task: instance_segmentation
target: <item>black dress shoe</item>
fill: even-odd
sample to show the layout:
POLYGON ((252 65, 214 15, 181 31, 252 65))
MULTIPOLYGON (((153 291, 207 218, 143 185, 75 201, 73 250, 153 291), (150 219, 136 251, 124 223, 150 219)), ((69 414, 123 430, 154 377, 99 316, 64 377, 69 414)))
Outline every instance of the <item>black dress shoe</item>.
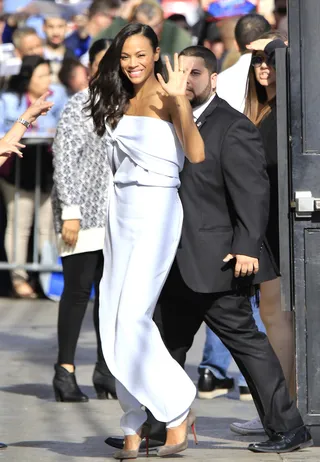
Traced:
MULTIPOLYGON (((118 437, 110 437, 105 440, 106 444, 117 449, 123 449, 124 443, 124 438, 118 437)), ((154 450, 161 446, 162 446, 166 443, 164 441, 160 441, 152 439, 149 439, 149 444, 148 446, 149 450, 154 450)), ((143 439, 140 446, 140 452, 145 452, 146 450, 146 441, 147 440, 143 439)))
POLYGON ((55 368, 55 375, 53 381, 53 385, 55 396, 57 402, 89 402, 89 397, 82 393, 76 381, 75 372, 71 373, 63 367, 56 363, 55 368))
POLYGON ((273 453, 284 453, 306 448, 312 446, 313 442, 312 437, 308 429, 304 426, 298 428, 291 431, 280 433, 275 433, 268 441, 264 442, 250 444, 248 447, 249 450, 254 452, 273 453))
POLYGON ((115 379, 108 368, 106 364, 101 362, 97 362, 94 371, 92 379, 95 390, 97 394, 97 399, 106 399, 110 398, 113 399, 117 399, 115 384, 115 379))
POLYGON ((7 447, 7 445, 3 443, 0 443, 0 449, 6 449, 7 447))
POLYGON ((212 399, 221 396, 226 395, 234 386, 234 380, 231 378, 217 379, 214 375, 209 369, 205 368, 199 368, 198 371, 200 375, 198 382, 198 397, 201 399, 212 399))

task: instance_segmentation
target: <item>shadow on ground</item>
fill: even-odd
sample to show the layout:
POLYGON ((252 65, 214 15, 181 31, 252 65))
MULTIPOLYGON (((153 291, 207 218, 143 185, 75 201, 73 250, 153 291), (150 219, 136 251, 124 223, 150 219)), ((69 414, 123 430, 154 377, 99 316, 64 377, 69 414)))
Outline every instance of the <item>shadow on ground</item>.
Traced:
MULTIPOLYGON (((27 396, 31 396, 47 401, 55 401, 54 393, 52 385, 48 384, 30 383, 25 384, 20 384, 4 387, 0 387, 0 391, 22 395, 27 396)), ((81 391, 90 397, 92 399, 96 398, 93 386, 92 387, 88 386, 81 386, 81 391)))
POLYGON ((46 449, 57 454, 75 457, 83 457, 102 458, 112 456, 113 450, 104 443, 104 438, 101 436, 91 436, 86 438, 81 442, 50 441, 23 441, 10 444, 10 447, 36 448, 41 449, 46 449))
MULTIPOLYGON (((23 441, 10 444, 10 447, 30 448, 41 449, 46 449, 56 454, 74 457, 86 457, 99 458, 112 457, 115 450, 104 443, 104 438, 100 436, 91 436, 85 438, 83 442, 79 442, 75 443, 71 442, 51 441, 23 441)), ((246 450, 246 448, 240 446, 227 444, 220 442, 212 442, 212 443, 200 441, 198 447, 192 442, 189 443, 189 449, 195 450, 220 448, 218 449, 229 449, 246 450)), ((150 456, 156 456, 156 451, 150 451, 150 456)), ((180 454, 173 457, 178 459, 184 456, 180 454)))
MULTIPOLYGON (((246 450, 247 444, 243 445, 237 444, 238 442, 247 443, 261 439, 256 437, 241 437, 234 434, 229 430, 229 425, 235 418, 207 417, 199 417, 197 420, 197 433, 199 438, 204 437, 209 437, 214 439, 210 441, 200 440, 197 447, 190 435, 189 449, 195 450, 219 448, 221 450, 246 450)), ((97 458, 112 457, 115 450, 104 443, 105 438, 116 435, 104 435, 102 436, 93 436, 87 437, 81 442, 51 441, 23 441, 12 443, 10 447, 16 447, 46 449, 57 454, 75 457, 88 457, 97 458)), ((155 451, 151 451, 151 456, 156 455, 155 451)), ((183 455, 178 455, 174 458, 179 458, 183 455)), ((214 458, 214 451, 212 455, 214 458)))

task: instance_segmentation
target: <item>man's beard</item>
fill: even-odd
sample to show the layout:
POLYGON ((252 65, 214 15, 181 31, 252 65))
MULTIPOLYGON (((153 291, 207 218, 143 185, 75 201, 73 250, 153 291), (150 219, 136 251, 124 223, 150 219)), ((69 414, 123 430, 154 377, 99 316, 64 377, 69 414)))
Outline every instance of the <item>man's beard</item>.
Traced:
POLYGON ((64 45, 64 43, 62 42, 58 44, 54 43, 52 43, 48 38, 47 40, 47 44, 48 44, 50 48, 54 49, 58 49, 60 47, 64 45))
POLYGON ((190 103, 193 108, 200 106, 206 102, 208 100, 212 93, 212 86, 211 81, 210 81, 207 86, 200 95, 195 95, 193 99, 191 99, 190 103))

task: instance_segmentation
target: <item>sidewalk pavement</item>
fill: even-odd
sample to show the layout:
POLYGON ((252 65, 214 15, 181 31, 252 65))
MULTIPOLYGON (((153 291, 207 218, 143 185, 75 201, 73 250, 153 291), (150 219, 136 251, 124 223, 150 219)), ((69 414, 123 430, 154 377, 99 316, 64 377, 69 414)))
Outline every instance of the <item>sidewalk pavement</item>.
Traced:
MULTIPOLYGON (((55 402, 51 384, 53 375, 53 364, 56 358, 56 334, 57 304, 49 301, 15 301, 8 299, 0 299, 0 368, 1 372, 0 393, 0 440, 10 446, 5 450, 0 451, 0 461, 13 462, 104 462, 112 460, 113 450, 103 442, 107 436, 120 435, 119 423, 120 409, 118 402, 113 400, 100 401, 96 399, 91 380, 95 358, 95 339, 92 323, 92 308, 88 309, 77 350, 77 378, 82 390, 91 398, 88 403, 67 404, 55 402)), ((261 437, 241 437, 234 434, 228 429, 231 422, 251 419, 256 415, 253 403, 236 400, 237 393, 233 392, 229 398, 220 398, 213 400, 196 400, 194 406, 197 416, 198 447, 190 440, 189 449, 174 459, 184 462, 209 461, 220 462, 272 462, 277 461, 320 462, 320 448, 313 448, 283 456, 266 454, 260 455, 249 452, 246 448, 249 442, 261 440, 261 437)), ((196 337, 194 345, 188 356, 188 372, 196 383, 197 377, 197 366, 201 357, 204 340, 204 329, 202 328, 196 337)), ((156 456, 154 453, 149 459, 155 460, 156 456)))

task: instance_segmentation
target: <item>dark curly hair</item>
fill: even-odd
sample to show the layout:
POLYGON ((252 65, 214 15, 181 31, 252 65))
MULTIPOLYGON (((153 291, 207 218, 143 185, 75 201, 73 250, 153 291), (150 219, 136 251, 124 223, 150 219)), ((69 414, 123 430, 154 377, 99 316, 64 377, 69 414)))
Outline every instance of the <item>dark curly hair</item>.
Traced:
MULTIPOLYGON (((105 132, 107 123, 114 129, 124 114, 128 107, 129 101, 134 95, 134 89, 133 85, 121 70, 120 63, 121 54, 125 41, 130 37, 137 34, 142 35, 148 38, 155 52, 158 47, 158 40, 157 36, 151 27, 146 25, 134 23, 130 23, 119 32, 99 64, 98 71, 89 84, 89 99, 87 107, 93 119, 96 133, 101 137, 105 132)), ((161 57, 155 64, 155 75, 158 73, 162 74, 163 67, 161 57)))

